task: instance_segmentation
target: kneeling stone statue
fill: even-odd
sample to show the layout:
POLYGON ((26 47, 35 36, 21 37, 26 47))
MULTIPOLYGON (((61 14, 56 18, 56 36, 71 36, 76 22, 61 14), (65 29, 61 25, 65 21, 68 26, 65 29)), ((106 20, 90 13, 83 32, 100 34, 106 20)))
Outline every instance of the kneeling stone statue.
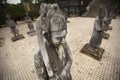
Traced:
POLYGON ((58 5, 57 4, 53 4, 49 5, 44 3, 42 3, 40 7, 40 16, 37 21, 36 26, 36 34, 38 39, 39 49, 37 49, 34 58, 34 62, 37 76, 37 80, 72 80, 71 73, 70 75, 70 70, 72 63, 72 59, 71 52, 66 42, 65 37, 66 39, 67 29, 66 20, 64 15, 62 13, 58 5))

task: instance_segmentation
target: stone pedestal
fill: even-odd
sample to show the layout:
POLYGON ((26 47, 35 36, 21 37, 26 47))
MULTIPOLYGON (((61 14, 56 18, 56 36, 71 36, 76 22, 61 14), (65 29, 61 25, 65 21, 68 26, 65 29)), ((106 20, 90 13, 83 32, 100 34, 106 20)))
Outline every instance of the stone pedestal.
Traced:
POLYGON ((36 35, 36 31, 34 30, 35 31, 30 31, 26 33, 30 36, 32 36, 36 35))
POLYGON ((104 40, 105 39, 109 39, 110 35, 111 34, 105 33, 103 35, 104 40))
POLYGON ((97 60, 100 61, 104 52, 104 49, 102 48, 98 48, 94 49, 96 48, 93 49, 89 44, 87 44, 81 49, 80 53, 81 52, 87 55, 88 55, 97 60))
POLYGON ((15 36, 10 39, 14 42, 19 40, 25 38, 22 34, 17 35, 19 36, 15 36))
POLYGON ((113 28, 114 27, 110 26, 109 25, 108 30, 112 30, 113 28))

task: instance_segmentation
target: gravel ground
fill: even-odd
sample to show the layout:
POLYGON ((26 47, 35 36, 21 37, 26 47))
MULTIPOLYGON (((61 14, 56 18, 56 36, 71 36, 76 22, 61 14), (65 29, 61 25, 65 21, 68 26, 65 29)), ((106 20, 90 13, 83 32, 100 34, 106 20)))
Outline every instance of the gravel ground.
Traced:
MULTIPOLYGON (((111 27, 112 26, 113 26, 113 30, 107 32, 111 35, 110 36, 109 40, 107 40, 103 39, 101 46, 101 47, 105 49, 105 51, 104 53, 101 61, 98 61, 88 56, 81 53, 80 54, 80 49, 87 43, 89 42, 92 32, 95 18, 90 18, 77 17, 73 18, 69 18, 70 23, 68 23, 68 30, 67 41, 70 48, 72 52, 73 58, 73 62, 71 70, 71 72, 73 80, 120 80, 120 33, 120 20, 119 18, 112 21, 111 27)), ((35 73, 33 59, 35 51, 36 48, 38 47, 37 40, 36 36, 31 37, 28 35, 27 34, 28 30, 26 22, 22 24, 18 24, 17 26, 21 34, 22 33, 25 37, 25 38, 18 41, 14 42, 11 41, 11 37, 14 36, 10 33, 10 29, 8 27, 0 29, 0 37, 4 37, 5 38, 5 42, 4 46, 0 47, 0 80, 35 80, 35 73)), ((35 22, 32 23, 35 25, 35 22)))

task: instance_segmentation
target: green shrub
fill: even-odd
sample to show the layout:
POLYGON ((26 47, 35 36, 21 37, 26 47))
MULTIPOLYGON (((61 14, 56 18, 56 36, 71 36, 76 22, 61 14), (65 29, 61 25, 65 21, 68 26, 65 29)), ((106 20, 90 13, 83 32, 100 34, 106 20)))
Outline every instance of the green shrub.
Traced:
POLYGON ((9 4, 7 7, 7 14, 9 14, 13 19, 18 20, 23 20, 25 15, 25 10, 22 4, 9 4))

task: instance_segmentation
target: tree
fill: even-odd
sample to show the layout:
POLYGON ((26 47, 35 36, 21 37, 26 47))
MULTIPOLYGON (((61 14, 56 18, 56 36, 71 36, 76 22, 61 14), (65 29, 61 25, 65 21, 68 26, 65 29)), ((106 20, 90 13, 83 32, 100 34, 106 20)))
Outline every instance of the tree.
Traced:
POLYGON ((25 15, 25 10, 23 5, 21 4, 9 4, 7 8, 7 12, 8 10, 7 14, 11 16, 11 18, 12 18, 16 20, 23 20, 25 15))
POLYGON ((0 25, 5 23, 5 17, 7 12, 6 8, 7 8, 6 4, 7 6, 7 0, 0 0, 0 25))
POLYGON ((30 11, 31 9, 31 5, 33 8, 33 2, 32 4, 33 0, 21 0, 22 5, 23 4, 26 11, 30 11))

